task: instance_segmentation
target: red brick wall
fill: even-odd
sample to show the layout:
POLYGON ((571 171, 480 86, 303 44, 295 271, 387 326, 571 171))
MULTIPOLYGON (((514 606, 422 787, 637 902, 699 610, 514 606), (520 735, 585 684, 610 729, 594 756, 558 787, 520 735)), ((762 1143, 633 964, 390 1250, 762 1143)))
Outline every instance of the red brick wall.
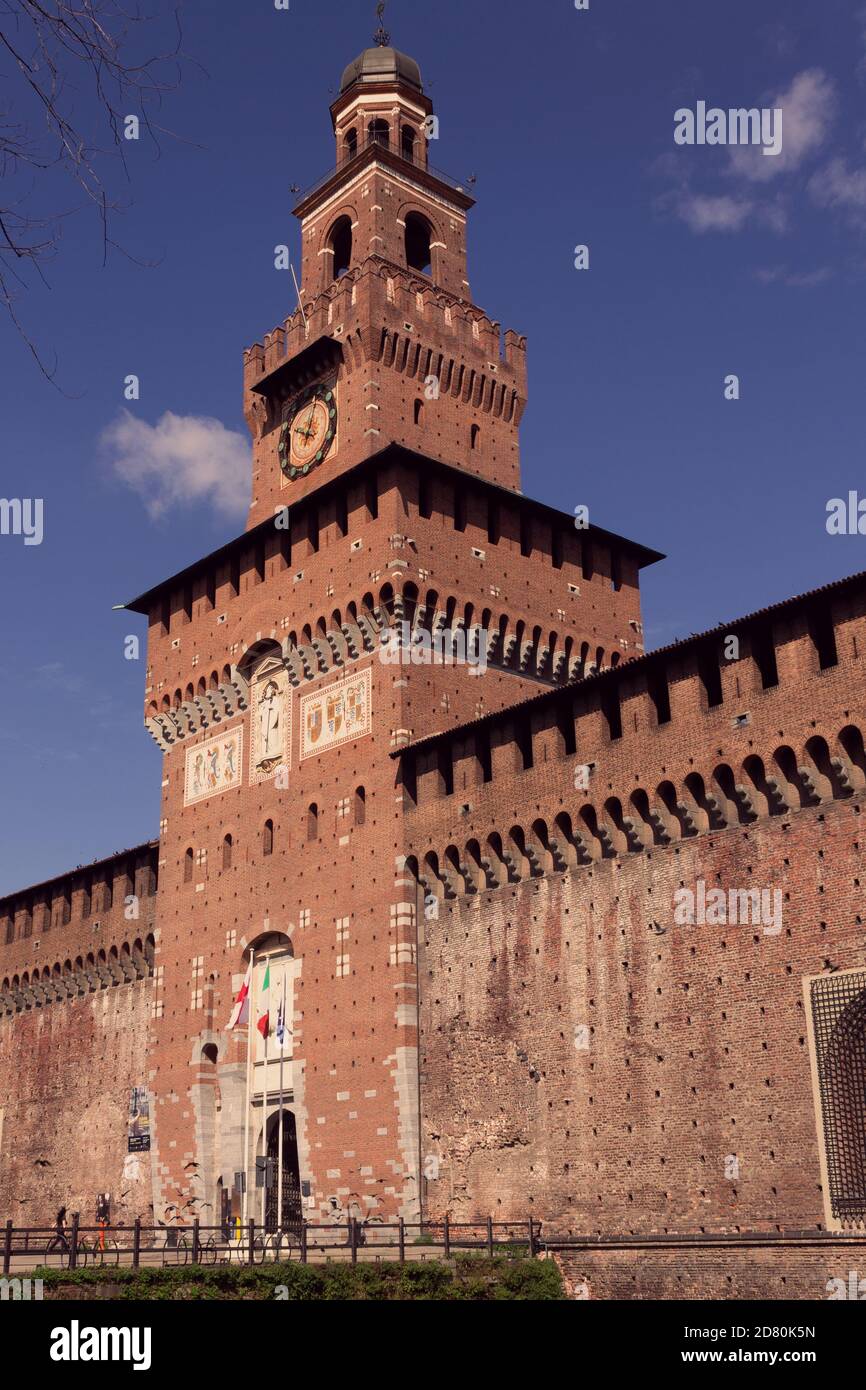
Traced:
POLYGON ((711 710, 696 671, 701 643, 693 643, 530 705, 534 766, 524 771, 512 714, 495 715, 480 728, 491 737, 493 781, 483 782, 473 739, 448 734, 416 754, 418 805, 407 802, 408 839, 436 912, 426 923, 421 968, 422 1151, 438 1158, 441 1171, 426 1191, 431 1213, 518 1219, 532 1211, 559 1231, 578 1233, 819 1227, 824 1215, 802 989, 804 977, 863 965, 861 813, 866 779, 862 749, 851 765, 840 730, 865 724, 860 696, 865 586, 856 580, 832 596, 839 664, 821 671, 809 628, 813 599, 771 613, 780 683, 764 690, 750 653, 758 640, 744 621, 740 661, 722 669, 725 703, 711 710), (759 925, 676 925, 675 893, 702 880, 711 888, 782 892, 782 931, 772 936, 759 925), (668 667, 672 719, 659 728, 647 687, 653 665, 668 667), (758 754, 791 804, 769 808, 748 772, 758 754), (814 786, 813 805, 800 805, 804 777, 785 778, 772 756, 784 744, 814 786), (688 778, 698 772, 726 824, 715 829, 689 791, 688 778), (669 843, 656 843, 650 823, 630 801, 639 788, 669 843), (729 766, 741 803, 726 800, 712 772, 729 766), (604 711, 619 697, 623 733, 612 739, 604 711), (588 793, 574 789, 574 768, 595 763, 588 793), (556 829, 563 811, 582 832, 577 843, 556 829), (656 789, 670 782, 680 807, 673 815, 656 789), (565 754, 561 720, 572 721, 576 753, 565 754), (442 762, 452 769, 454 795, 441 795, 442 762), (490 890, 473 844, 502 886, 490 890), (830 767, 812 740, 821 735, 838 766, 830 767), (724 1174, 730 1154, 740 1162, 736 1181, 724 1174), (569 870, 578 842, 588 863, 569 870), (591 1030, 586 1051, 575 1045, 581 1027, 591 1030), (499 833, 508 863, 488 839, 499 833))
POLYGON ((21 1226, 51 1225, 60 1205, 82 1214, 82 1224, 95 1224, 97 1193, 110 1192, 112 1218, 130 1223, 137 1215, 150 1224, 152 1194, 150 1154, 127 1155, 127 1129, 131 1087, 146 1085, 151 1064, 150 1039, 151 981, 109 988, 77 1000, 0 1020, 0 1111, 4 1111, 0 1157, 0 1214, 21 1226))
POLYGON ((111 1193, 113 1213, 121 1219, 150 1218, 152 1197, 150 1155, 127 1155, 127 1126, 131 1088, 147 1086, 153 1064, 151 1031, 153 935, 155 928, 157 847, 148 845, 0 902, 0 924, 16 921, 16 939, 6 945, 6 931, 0 929, 0 1213, 22 1226, 50 1223, 61 1204, 94 1221, 96 1193, 111 1193), (33 921, 33 906, 43 900, 55 905, 54 921, 46 932, 44 919, 33 921), (111 883, 113 900, 107 908, 103 885, 111 883), (68 902, 68 922, 56 909, 68 902))
POLYGON ((441 1156, 440 1179, 427 1185, 430 1214, 466 1219, 492 1211, 507 1221, 535 1213, 553 1232, 573 1234, 820 1227, 824 1220, 802 990, 803 976, 819 974, 827 957, 842 969, 863 964, 863 927, 856 922, 866 858, 859 848, 861 805, 836 803, 792 817, 683 842, 674 850, 620 859, 460 900, 425 925, 427 944, 422 956, 422 1149, 441 1156), (759 880, 780 885, 786 893, 782 936, 772 938, 753 926, 675 926, 672 903, 678 884, 717 876, 725 888, 759 880), (739 1159, 740 1180, 727 1180, 724 1161, 731 1154, 739 1159), (581 1025, 591 1029, 588 1051, 578 1051, 574 1039, 581 1025), (655 920, 666 929, 661 937, 649 929, 655 920))
MULTIPOLYGON (((628 1248, 563 1250, 554 1253, 570 1296, 582 1299, 647 1300, 711 1299, 769 1301, 822 1301, 841 1292, 837 1284, 830 1289, 831 1281, 843 1280, 846 1291, 851 1290, 850 1271, 857 1271, 858 1283, 866 1273, 866 1244, 861 1240, 832 1240, 817 1244, 786 1242, 761 1244, 757 1241, 713 1248, 694 1246, 645 1246, 628 1248)), ((709 1345, 695 1338, 694 1346, 709 1345)), ((778 1325, 778 1319, 768 1319, 771 1325, 778 1325)))

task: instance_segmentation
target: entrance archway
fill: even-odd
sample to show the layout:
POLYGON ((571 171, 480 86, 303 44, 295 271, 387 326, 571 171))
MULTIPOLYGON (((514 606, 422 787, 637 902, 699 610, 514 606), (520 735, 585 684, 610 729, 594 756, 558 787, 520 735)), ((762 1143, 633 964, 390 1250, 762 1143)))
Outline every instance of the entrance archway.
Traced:
POLYGON ((268 1170, 273 1176, 266 1193, 265 1216, 267 1232, 274 1232, 279 1228, 284 1231, 299 1231, 302 1220, 302 1199, 300 1182, 296 1124, 294 1112, 284 1109, 282 1136, 282 1181, 280 1184, 280 1137, 279 1112, 269 1119, 267 1148, 268 1170), (283 1206, 278 1220, 280 1198, 283 1206))

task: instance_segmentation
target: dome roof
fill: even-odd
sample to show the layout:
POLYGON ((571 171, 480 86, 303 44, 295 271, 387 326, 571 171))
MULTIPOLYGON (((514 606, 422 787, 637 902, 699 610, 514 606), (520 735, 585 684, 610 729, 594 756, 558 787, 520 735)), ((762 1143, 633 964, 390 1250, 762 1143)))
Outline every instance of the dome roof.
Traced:
POLYGON ((390 46, 369 47, 344 70, 340 88, 341 95, 356 82, 377 83, 399 81, 423 91, 420 69, 415 60, 390 46))

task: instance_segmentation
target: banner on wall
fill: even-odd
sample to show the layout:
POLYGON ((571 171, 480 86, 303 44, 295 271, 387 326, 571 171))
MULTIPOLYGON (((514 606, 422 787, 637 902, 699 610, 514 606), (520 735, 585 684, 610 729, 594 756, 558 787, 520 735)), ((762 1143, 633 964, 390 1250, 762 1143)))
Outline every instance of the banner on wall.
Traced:
POLYGON ((361 672, 335 682, 324 689, 301 698, 301 761, 341 744, 363 737, 371 732, 371 669, 367 669, 361 672))
POLYGON ((131 1093, 128 1126, 128 1153, 135 1153, 147 1152, 150 1148, 149 1102, 146 1087, 133 1087, 131 1093))
POLYGON ((184 805, 190 805, 220 793, 240 786, 243 755, 243 728, 236 728, 185 750, 185 776, 184 805))

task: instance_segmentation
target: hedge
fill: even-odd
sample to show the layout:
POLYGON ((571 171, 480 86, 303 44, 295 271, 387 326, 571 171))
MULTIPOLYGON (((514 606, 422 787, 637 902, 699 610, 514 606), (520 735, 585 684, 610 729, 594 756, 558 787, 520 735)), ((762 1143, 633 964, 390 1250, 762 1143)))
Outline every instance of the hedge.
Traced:
POLYGON ((562 1299, 566 1297, 557 1266, 552 1260, 459 1257, 450 1263, 430 1262, 376 1264, 279 1264, 262 1266, 60 1270, 43 1268, 33 1273, 43 1279, 46 1299, 196 1300, 385 1301, 430 1300, 486 1301, 562 1299))

